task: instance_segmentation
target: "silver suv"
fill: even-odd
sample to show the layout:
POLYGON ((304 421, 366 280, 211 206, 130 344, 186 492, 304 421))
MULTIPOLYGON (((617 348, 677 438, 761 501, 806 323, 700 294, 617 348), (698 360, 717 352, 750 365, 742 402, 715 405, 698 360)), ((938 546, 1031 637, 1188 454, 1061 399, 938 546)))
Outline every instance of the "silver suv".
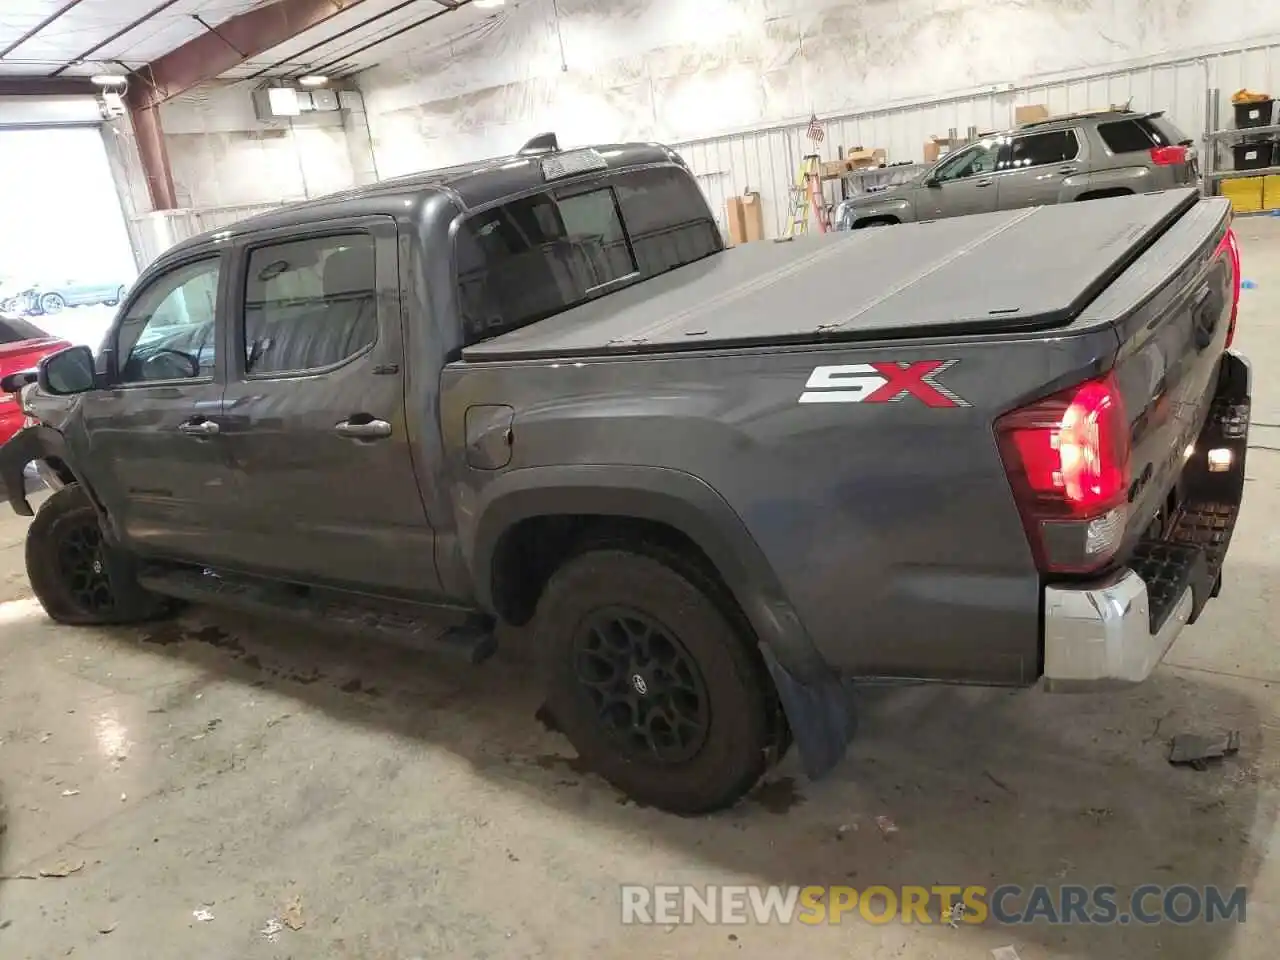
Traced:
POLYGON ((1194 143, 1159 112, 1108 111, 1057 117, 1020 126, 1012 131, 985 137, 945 157, 920 174, 900 184, 840 203, 836 217, 838 229, 844 230, 1155 191, 1196 183, 1200 174, 1194 143))

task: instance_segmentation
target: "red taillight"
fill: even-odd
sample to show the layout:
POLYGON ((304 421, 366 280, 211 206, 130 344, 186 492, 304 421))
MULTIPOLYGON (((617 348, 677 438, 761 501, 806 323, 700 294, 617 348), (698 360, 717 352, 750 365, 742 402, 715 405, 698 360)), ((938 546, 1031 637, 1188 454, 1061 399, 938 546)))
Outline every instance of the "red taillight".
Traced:
POLYGON ((1000 417, 995 426, 1002 457, 1038 564, 1044 572, 1082 572, 1096 569, 1108 562, 1121 542, 1127 518, 1130 440, 1128 419, 1113 375, 1085 383, 1000 417))
POLYGON ((1188 147, 1180 145, 1163 146, 1153 147, 1150 152, 1152 162, 1156 165, 1181 165, 1187 162, 1188 147))
POLYGON ((1238 240, 1233 229, 1229 227, 1214 256, 1226 254, 1232 274, 1231 284, 1232 288, 1232 296, 1227 337, 1225 347, 1231 347, 1236 329, 1241 289, 1242 275, 1238 240))

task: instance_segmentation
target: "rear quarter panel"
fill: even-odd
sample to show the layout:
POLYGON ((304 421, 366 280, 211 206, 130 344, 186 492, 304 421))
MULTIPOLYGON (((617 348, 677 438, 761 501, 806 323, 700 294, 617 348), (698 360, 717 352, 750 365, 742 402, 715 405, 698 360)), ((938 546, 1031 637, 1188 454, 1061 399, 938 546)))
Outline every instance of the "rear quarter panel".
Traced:
POLYGON ((515 409, 511 470, 547 465, 606 464, 662 466, 696 475, 716 490, 740 517, 767 558, 805 628, 829 662, 848 675, 932 678, 1014 684, 1032 682, 1040 672, 1040 583, 995 445, 991 425, 994 416, 1051 387, 1087 377, 1115 353, 1115 334, 1107 329, 1046 341, 1032 336, 713 352, 566 362, 532 361, 448 366, 442 381, 442 425, 460 523, 474 523, 498 471, 472 470, 462 457, 465 409, 472 404, 508 404, 515 409), (866 363, 915 363, 926 360, 956 361, 937 379, 960 402, 931 407, 912 394, 892 402, 802 402, 807 386, 852 374, 866 363))

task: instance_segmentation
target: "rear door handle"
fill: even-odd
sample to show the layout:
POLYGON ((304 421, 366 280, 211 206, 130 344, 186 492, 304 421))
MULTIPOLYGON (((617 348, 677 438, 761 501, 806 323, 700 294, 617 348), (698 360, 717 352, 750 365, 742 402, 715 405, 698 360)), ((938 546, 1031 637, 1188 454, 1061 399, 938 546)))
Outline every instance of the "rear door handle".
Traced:
POLYGON ((1067 165, 1059 168, 1057 172, 1064 175, 1069 175, 1077 172, 1077 167, 1071 165, 1067 165))
POLYGON ((208 437, 216 435, 221 431, 217 422, 206 419, 192 418, 178 424, 178 431, 186 435, 200 437, 208 437))
POLYGON ((974 186, 979 187, 984 187, 991 186, 995 182, 991 179, 986 179, 975 182, 974 186))
POLYGON ((363 440, 369 440, 387 438, 392 435, 392 427, 390 423, 383 420, 371 418, 366 415, 357 415, 336 424, 333 429, 337 435, 347 438, 363 440))

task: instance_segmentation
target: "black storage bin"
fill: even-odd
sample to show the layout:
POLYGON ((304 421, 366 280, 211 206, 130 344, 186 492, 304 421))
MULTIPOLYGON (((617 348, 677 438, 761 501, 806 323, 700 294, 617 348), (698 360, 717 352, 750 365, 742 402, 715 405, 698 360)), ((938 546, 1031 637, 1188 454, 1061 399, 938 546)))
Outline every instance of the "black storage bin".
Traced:
POLYGON ((1267 100, 1234 104, 1235 125, 1237 129, 1243 129, 1269 126, 1273 124, 1275 99, 1267 99, 1267 100))
POLYGON ((1260 141, 1233 144, 1234 164, 1234 170, 1246 170, 1266 168, 1273 165, 1273 161, 1276 144, 1276 140, 1264 140, 1260 141))

